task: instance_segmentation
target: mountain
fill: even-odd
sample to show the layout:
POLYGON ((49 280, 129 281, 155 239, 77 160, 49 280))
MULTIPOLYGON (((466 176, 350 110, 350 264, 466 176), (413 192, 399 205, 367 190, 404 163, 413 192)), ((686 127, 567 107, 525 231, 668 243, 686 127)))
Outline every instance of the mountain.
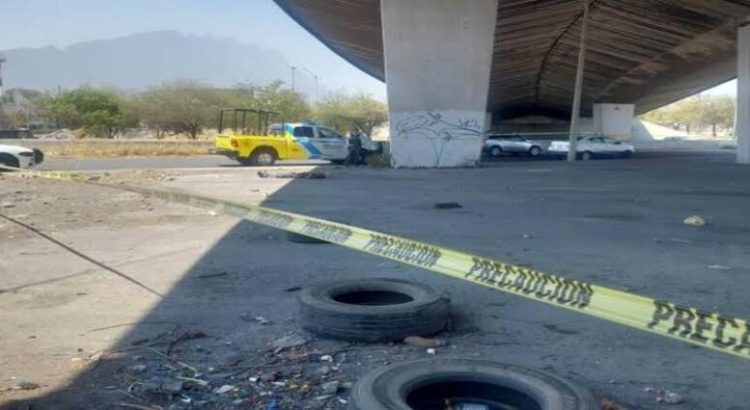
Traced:
POLYGON ((58 87, 69 88, 82 85, 111 86, 124 89, 139 89, 177 79, 194 79, 218 86, 229 86, 241 82, 249 82, 260 85, 280 79, 288 79, 290 70, 283 56, 278 52, 239 42, 232 39, 186 35, 173 31, 157 31, 108 40, 102 40, 79 43, 62 48, 51 47, 14 49, 1 52, 8 58, 3 67, 5 88, 54 89, 58 87))

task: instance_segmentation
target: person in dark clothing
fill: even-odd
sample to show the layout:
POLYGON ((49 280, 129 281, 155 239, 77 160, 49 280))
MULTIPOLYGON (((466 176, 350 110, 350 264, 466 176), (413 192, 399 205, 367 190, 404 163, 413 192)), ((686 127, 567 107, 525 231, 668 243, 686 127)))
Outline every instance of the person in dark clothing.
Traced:
POLYGON ((355 129, 350 135, 349 139, 348 150, 348 154, 345 163, 346 166, 358 166, 360 162, 362 153, 362 141, 360 137, 360 133, 359 129, 355 129))

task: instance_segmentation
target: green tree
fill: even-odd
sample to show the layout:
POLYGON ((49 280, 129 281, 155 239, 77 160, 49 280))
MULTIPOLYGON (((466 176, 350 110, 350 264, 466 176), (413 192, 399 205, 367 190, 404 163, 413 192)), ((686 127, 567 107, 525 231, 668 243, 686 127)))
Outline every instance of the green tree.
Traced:
POLYGON ((371 134, 373 128, 381 124, 387 120, 387 106, 383 103, 363 93, 349 94, 342 91, 329 94, 315 106, 316 120, 331 126, 341 131, 350 131, 355 128, 359 128, 366 133, 371 134))
POLYGON ((194 140, 205 128, 215 126, 220 108, 231 105, 235 100, 229 92, 211 87, 199 82, 188 80, 181 80, 153 88, 141 94, 136 100, 135 104, 138 115, 146 126, 156 131, 157 136, 163 136, 166 131, 186 134, 194 140))
POLYGON ((125 101, 124 97, 115 91, 106 89, 96 89, 89 87, 84 87, 63 92, 57 96, 51 97, 45 100, 41 107, 48 118, 60 127, 64 127, 73 129, 84 128, 87 134, 99 137, 113 138, 123 129, 137 125, 137 119, 124 109, 125 101))
POLYGON ((284 88, 284 84, 280 80, 264 86, 260 87, 247 84, 240 84, 234 87, 234 95, 237 107, 260 109, 277 113, 277 121, 292 122, 297 122, 311 119, 312 109, 305 99, 300 93, 284 88))
POLYGON ((735 103, 734 98, 727 96, 695 95, 642 115, 644 120, 678 129, 683 129, 689 133, 697 129, 702 130, 710 127, 712 136, 716 138, 718 129, 731 129, 734 123, 735 103))
POLYGON ((734 99, 728 96, 712 96, 701 99, 699 113, 699 120, 702 125, 711 128, 712 137, 717 137, 717 128, 729 129, 733 127, 735 111, 735 103, 734 99))

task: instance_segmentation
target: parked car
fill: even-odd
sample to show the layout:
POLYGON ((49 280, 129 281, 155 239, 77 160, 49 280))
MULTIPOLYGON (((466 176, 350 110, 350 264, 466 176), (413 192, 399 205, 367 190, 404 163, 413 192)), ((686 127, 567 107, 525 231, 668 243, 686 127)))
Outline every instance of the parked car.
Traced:
POLYGON ((12 145, 0 145, 0 165, 17 168, 30 168, 42 163, 44 159, 44 156, 41 150, 34 148, 32 149, 24 147, 12 145))
POLYGON ((505 153, 515 155, 528 155, 534 157, 541 155, 543 151, 542 147, 537 143, 519 136, 495 135, 488 135, 485 142, 483 152, 492 157, 498 157, 505 153))
MULTIPOLYGON (((589 136, 585 137, 578 137, 576 147, 577 159, 587 160, 595 158, 630 157, 635 153, 635 149, 633 145, 607 137, 595 136, 589 136)), ((561 157, 567 156, 569 149, 569 141, 553 141, 548 148, 548 152, 556 156, 561 157)))

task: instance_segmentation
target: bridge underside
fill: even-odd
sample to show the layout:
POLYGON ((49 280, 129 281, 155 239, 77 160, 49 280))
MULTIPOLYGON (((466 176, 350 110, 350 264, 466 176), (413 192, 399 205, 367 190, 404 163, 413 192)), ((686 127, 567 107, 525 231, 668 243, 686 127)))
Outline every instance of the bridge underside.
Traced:
MULTIPOLYGON (((582 109, 583 116, 590 116, 594 102, 610 102, 636 104, 636 114, 649 111, 733 78, 737 75, 736 52, 738 19, 750 13, 750 0, 682 0, 678 1, 592 0, 591 8, 582 109)), ((497 119, 533 115, 569 118, 571 106, 582 15, 581 0, 500 0, 498 3, 487 108, 497 119)), ((374 77, 384 80, 385 74, 380 0, 275 0, 286 12, 338 54, 374 77)))

